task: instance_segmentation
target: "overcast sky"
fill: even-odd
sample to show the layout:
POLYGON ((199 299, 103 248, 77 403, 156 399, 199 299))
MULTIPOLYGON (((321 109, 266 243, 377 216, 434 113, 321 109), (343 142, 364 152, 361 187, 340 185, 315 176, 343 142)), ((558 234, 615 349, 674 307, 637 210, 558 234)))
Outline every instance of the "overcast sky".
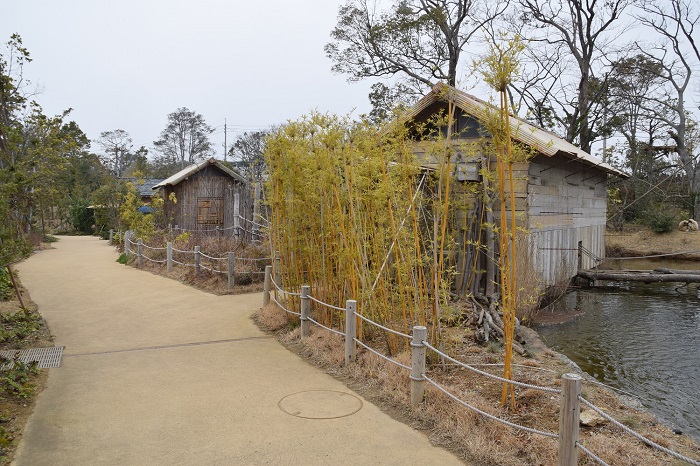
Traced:
POLYGON ((218 156, 222 155, 224 118, 229 123, 228 143, 234 139, 237 131, 260 129, 299 117, 313 109, 339 114, 366 113, 370 108, 367 98, 370 82, 348 83, 345 76, 330 73, 331 63, 322 50, 336 21, 340 0, 267 0, 259 2, 232 0, 129 0, 114 2, 99 0, 0 0, 0 41, 6 43, 12 33, 20 34, 33 59, 26 69, 26 75, 44 90, 36 98, 49 116, 73 107, 70 119, 75 120, 90 139, 96 140, 102 131, 122 129, 130 133, 136 148, 142 145, 149 147, 165 126, 167 114, 182 106, 201 113, 209 124, 218 129, 212 137, 218 156))

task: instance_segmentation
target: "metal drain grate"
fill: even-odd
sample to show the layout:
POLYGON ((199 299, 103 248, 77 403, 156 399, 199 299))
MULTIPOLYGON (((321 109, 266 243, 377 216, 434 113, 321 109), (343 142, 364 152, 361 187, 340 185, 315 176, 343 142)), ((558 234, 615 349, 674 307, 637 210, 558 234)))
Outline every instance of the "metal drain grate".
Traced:
MULTIPOLYGON (((19 361, 26 363, 36 361, 39 368, 55 368, 60 367, 62 355, 64 347, 53 347, 18 350, 10 350, 0 351, 0 357, 11 360, 15 359, 16 355, 19 353, 19 361)), ((9 367, 12 362, 7 362, 0 367, 3 369, 9 367)))

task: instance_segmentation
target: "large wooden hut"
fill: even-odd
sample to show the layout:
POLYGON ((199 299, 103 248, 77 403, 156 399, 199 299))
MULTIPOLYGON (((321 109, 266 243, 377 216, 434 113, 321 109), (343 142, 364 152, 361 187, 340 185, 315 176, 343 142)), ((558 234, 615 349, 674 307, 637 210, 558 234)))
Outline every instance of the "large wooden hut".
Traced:
MULTIPOLYGON (((604 238, 606 223, 607 193, 607 179, 609 175, 627 177, 625 173, 601 161, 550 132, 532 125, 522 119, 511 118, 512 136, 516 143, 530 149, 530 157, 514 164, 516 209, 517 222, 522 229, 523 245, 530 273, 537 273, 539 283, 545 286, 554 285, 575 276, 578 268, 588 268, 596 266, 594 256, 603 257, 605 252, 604 238)), ((456 257, 457 275, 455 287, 458 293, 484 293, 488 289, 486 272, 497 254, 486 252, 483 247, 466 247, 485 238, 483 222, 485 210, 498 210, 498 203, 486 205, 482 194, 485 187, 482 168, 494 158, 480 149, 489 136, 481 122, 496 110, 493 106, 477 98, 443 84, 438 84, 407 112, 407 124, 418 126, 422 123, 429 125, 434 116, 453 111, 451 166, 454 171, 455 195, 472 196, 472 202, 466 202, 455 216, 456 237, 458 241, 456 257), (468 217, 478 220, 475 227, 464 220, 468 217)), ((428 152, 424 143, 417 141, 414 149, 424 167, 433 168, 439 163, 428 152)), ((497 223, 499 216, 497 212, 493 217, 497 223)))
POLYGON ((216 159, 211 158, 205 161, 190 166, 153 186, 153 190, 162 189, 165 202, 165 217, 170 227, 186 231, 224 231, 234 233, 234 227, 240 227, 239 232, 245 229, 245 219, 251 220, 253 207, 249 184, 242 176, 216 159))

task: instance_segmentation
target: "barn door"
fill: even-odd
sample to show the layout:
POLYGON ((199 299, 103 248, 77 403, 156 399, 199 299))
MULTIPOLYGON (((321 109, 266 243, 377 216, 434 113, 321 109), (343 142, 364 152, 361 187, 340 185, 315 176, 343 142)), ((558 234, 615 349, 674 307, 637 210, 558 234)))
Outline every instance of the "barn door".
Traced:
POLYGON ((218 198, 209 197, 205 198, 198 198, 197 217, 197 225, 206 225, 223 226, 224 215, 223 198, 218 198))

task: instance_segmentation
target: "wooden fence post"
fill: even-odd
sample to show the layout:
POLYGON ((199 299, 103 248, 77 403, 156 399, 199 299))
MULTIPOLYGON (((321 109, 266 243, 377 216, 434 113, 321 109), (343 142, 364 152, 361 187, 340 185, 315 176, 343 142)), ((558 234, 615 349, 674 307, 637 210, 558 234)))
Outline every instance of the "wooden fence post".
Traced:
POLYGON ((200 265, 201 258, 200 251, 200 246, 196 245, 198 246, 194 246, 194 252, 195 270, 195 274, 199 276, 201 266, 200 265))
POLYGON ((356 335, 356 300, 346 300, 346 317, 345 340, 345 363, 346 365, 355 360, 356 352, 356 345, 355 341, 356 335))
POLYGON ((423 343, 427 337, 427 328, 424 326, 413 326, 412 341, 410 345, 412 349, 412 370, 409 377, 411 381, 411 405, 416 406, 422 402, 424 398, 425 386, 425 380, 424 375, 426 367, 426 348, 423 343))
POLYGON ((234 233, 236 237, 240 237, 240 227, 241 229, 240 220, 240 193, 234 193, 234 233))
POLYGON ((270 301, 270 292, 271 284, 272 266, 268 264, 265 268, 264 283, 263 302, 263 306, 269 305, 270 301))
POLYGON ((123 237, 124 241, 124 252, 126 256, 127 260, 130 256, 130 246, 129 242, 130 238, 130 231, 126 230, 123 237))
POLYGON ((110 229, 109 232, 109 243, 107 244, 112 245, 113 243, 114 233, 114 229, 110 229))
POLYGON ((137 242, 138 254, 138 267, 142 269, 143 261, 143 243, 142 238, 138 238, 137 242))
POLYGON ((558 466, 576 466, 578 462, 578 450, 576 446, 579 436, 580 405, 579 396, 581 392, 582 379, 579 375, 571 373, 567 373, 562 376, 560 407, 559 437, 558 454, 558 466))
POLYGON ((301 305, 300 328, 300 335, 302 339, 308 337, 311 322, 309 321, 310 309, 310 297, 309 299, 310 286, 304 284, 301 288, 301 305))
POLYGON ((235 258, 235 254, 233 251, 229 251, 231 252, 228 252, 228 290, 233 289, 234 285, 234 272, 235 258))
POLYGON ((167 242, 166 251, 166 264, 167 272, 171 272, 173 267, 173 246, 172 242, 167 242))

